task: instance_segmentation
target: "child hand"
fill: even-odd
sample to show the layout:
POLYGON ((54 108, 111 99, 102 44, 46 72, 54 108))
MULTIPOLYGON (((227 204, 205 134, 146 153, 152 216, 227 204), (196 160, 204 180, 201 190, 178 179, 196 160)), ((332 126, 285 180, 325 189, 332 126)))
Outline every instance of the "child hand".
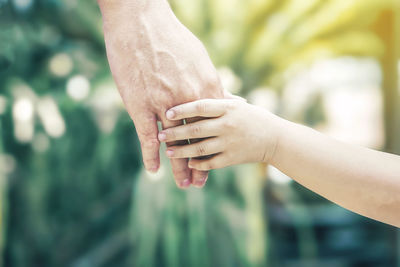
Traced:
POLYGON ((200 142, 187 145, 169 147, 166 153, 169 158, 192 158, 189 163, 189 167, 195 169, 204 171, 208 170, 221 168, 236 164, 255 162, 269 162, 272 158, 277 145, 278 133, 279 127, 277 125, 280 119, 262 108, 251 105, 239 100, 218 99, 205 99, 177 106, 167 111, 166 115, 168 120, 179 120, 196 117, 203 117, 208 119, 168 129, 159 133, 159 141, 164 142, 202 138, 208 138, 200 142), (211 157, 203 158, 210 155, 211 157))

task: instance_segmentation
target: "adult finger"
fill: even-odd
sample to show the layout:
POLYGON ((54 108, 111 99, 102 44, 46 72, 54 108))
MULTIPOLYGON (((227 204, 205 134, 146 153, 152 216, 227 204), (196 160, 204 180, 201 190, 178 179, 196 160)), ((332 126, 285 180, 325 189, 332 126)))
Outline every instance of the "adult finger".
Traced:
MULTIPOLYGON (((184 189, 189 187, 192 181, 191 176, 191 171, 188 166, 188 159, 170 159, 172 170, 174 175, 175 181, 178 187, 184 189)), ((169 121, 165 117, 161 118, 161 119, 163 130, 173 127, 175 127, 182 124, 182 121, 169 121)), ((168 142, 167 147, 174 145, 180 145, 187 144, 187 143, 186 139, 185 141, 168 142)))
POLYGON ((180 140, 186 140, 191 139, 212 137, 217 136, 220 132, 221 127, 215 119, 206 119, 208 120, 203 120, 196 122, 190 123, 161 131, 158 136, 160 141, 164 142, 168 142, 180 140))
MULTIPOLYGON (((198 188, 203 188, 206 183, 208 179, 209 172, 207 171, 200 171, 195 169, 191 169, 192 175, 192 185, 198 188)), ((199 117, 195 117, 197 118, 190 118, 186 119, 186 123, 189 124, 195 123, 205 119, 199 117)), ((192 144, 197 143, 205 139, 196 138, 194 138, 189 140, 189 142, 192 144)))
POLYGON ((156 172, 159 168, 160 164, 160 160, 159 153, 160 143, 158 139, 158 133, 157 120, 155 114, 150 112, 146 112, 142 114, 137 116, 133 116, 133 119, 135 126, 141 145, 143 162, 146 169, 151 172, 156 172))
POLYGON ((204 99, 176 106, 170 109, 166 112, 166 116, 168 120, 180 120, 189 118, 200 117, 218 117, 224 115, 226 111, 226 104, 225 106, 226 101, 222 100, 214 99, 204 99))

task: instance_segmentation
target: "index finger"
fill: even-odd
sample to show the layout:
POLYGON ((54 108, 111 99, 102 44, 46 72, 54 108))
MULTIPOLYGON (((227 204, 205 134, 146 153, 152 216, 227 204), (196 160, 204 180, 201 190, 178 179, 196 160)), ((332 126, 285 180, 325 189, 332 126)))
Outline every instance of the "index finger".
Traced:
POLYGON ((210 118, 215 117, 219 117, 225 114, 226 110, 226 100, 210 99, 204 99, 184 104, 174 107, 170 109, 166 112, 166 116, 168 120, 180 120, 189 118, 202 117, 208 117, 210 118))

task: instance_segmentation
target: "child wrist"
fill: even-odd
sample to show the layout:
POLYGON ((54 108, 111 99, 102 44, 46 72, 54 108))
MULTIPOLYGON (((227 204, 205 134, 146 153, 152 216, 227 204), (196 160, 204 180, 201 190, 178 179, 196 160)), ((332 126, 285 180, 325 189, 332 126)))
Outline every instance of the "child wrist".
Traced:
POLYGON ((278 162, 277 162, 279 159, 282 152, 281 146, 283 141, 286 137, 287 133, 288 135, 290 131, 290 126, 287 121, 277 116, 275 116, 274 120, 275 122, 272 127, 273 128, 274 128, 271 147, 271 155, 269 160, 268 164, 275 166, 278 162))

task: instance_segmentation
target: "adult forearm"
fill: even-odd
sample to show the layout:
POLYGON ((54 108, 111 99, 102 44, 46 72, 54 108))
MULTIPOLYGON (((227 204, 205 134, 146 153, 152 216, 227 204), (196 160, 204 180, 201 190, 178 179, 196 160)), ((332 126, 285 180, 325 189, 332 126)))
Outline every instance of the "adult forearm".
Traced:
POLYGON ((129 112, 131 111, 131 104, 125 101, 133 99, 129 96, 133 91, 131 79, 142 82, 135 92, 137 97, 146 97, 145 90, 154 90, 160 85, 159 81, 162 77, 163 73, 161 69, 162 55, 169 55, 173 58, 172 44, 176 40, 179 33, 179 28, 175 26, 179 23, 166 0, 99 0, 103 18, 103 25, 108 58, 111 69, 115 80, 129 112))
POLYGON ((146 11, 148 9, 160 7, 160 6, 168 4, 167 0, 97 0, 98 4, 100 7, 102 11, 116 11, 121 10, 132 11, 134 15, 135 14, 146 11))
POLYGON ((119 23, 123 21, 125 25, 129 21, 133 24, 137 23, 137 19, 146 14, 157 14, 157 12, 163 12, 165 16, 165 12, 172 12, 167 1, 168 0, 97 0, 99 6, 104 20, 107 22, 111 21, 112 22, 119 23))
POLYGON ((281 135, 272 163, 276 167, 309 189, 346 208, 362 215, 400 227, 400 157, 355 146, 348 145, 334 140, 306 127, 282 120, 282 127, 284 131, 281 135))

